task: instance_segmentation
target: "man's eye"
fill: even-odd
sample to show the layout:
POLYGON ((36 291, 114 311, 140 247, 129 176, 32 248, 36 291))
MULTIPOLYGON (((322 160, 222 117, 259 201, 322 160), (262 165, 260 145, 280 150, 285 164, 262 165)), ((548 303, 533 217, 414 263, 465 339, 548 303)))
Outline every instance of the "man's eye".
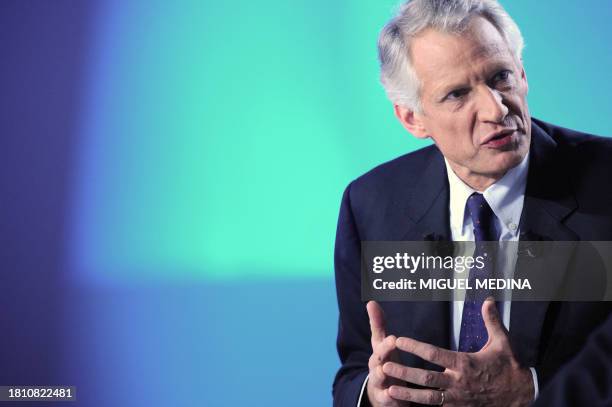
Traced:
POLYGON ((449 93, 446 97, 447 100, 455 100, 460 99, 466 95, 470 91, 467 89, 458 89, 449 93))
POLYGON ((510 70, 504 70, 499 72, 498 72, 492 79, 494 83, 503 82, 508 81, 509 78, 512 73, 510 70))

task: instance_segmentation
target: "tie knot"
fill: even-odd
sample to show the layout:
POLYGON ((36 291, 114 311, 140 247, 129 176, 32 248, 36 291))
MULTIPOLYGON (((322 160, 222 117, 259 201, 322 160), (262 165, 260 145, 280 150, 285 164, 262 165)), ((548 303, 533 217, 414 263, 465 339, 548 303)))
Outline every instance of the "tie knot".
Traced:
POLYGON ((467 199, 467 208, 474 227, 475 241, 497 241, 498 239, 495 223, 494 221, 495 215, 483 195, 479 193, 474 193, 467 199))

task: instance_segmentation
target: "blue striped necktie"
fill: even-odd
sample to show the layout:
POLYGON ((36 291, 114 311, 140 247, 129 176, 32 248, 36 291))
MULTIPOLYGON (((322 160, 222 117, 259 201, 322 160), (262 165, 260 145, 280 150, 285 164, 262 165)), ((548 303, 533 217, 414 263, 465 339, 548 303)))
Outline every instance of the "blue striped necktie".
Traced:
POLYGON ((495 215, 482 194, 474 192, 468 199, 466 205, 474 227, 475 247, 474 257, 482 256, 486 259, 482 269, 472 268, 469 273, 469 279, 471 290, 467 290, 463 309, 458 349, 461 352, 477 352, 487 343, 488 336, 481 312, 483 301, 490 294, 484 290, 475 290, 476 280, 492 278, 494 274, 495 261, 493 255, 484 256, 487 241, 497 242, 500 236, 496 228, 495 215))

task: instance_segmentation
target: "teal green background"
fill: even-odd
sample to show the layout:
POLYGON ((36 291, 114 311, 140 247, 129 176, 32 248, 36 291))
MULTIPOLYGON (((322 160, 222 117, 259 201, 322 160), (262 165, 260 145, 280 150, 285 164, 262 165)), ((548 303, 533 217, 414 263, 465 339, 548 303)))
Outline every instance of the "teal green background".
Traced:
MULTIPOLYGON (((394 2, 311 1, 267 2, 116 2, 101 3, 89 63, 82 127, 81 151, 74 203, 73 261, 75 268, 95 278, 144 279, 330 278, 336 212, 343 187, 352 179, 377 164, 424 145, 408 135, 396 121, 378 80, 375 42, 380 29, 390 15, 394 2)), ((527 43, 524 58, 531 89, 529 100, 533 115, 557 124, 599 134, 611 134, 608 97, 610 89, 609 5, 604 1, 585 3, 512 1, 506 6, 522 28, 527 43)))
MULTIPOLYGON (((333 244, 341 193, 348 182, 378 164, 427 144, 410 136, 397 122, 378 80, 375 39, 396 4, 391 1, 273 1, 254 2, 113 0, 97 4, 87 56, 73 178, 66 259, 73 283, 79 290, 69 314, 75 326, 82 327, 70 342, 74 368, 82 379, 83 397, 94 405, 330 405, 332 379, 338 364, 334 349, 337 316, 333 277, 333 244)), ((524 59, 530 86, 529 102, 533 116, 556 124, 601 135, 611 135, 610 107, 612 56, 610 45, 612 12, 608 1, 522 1, 503 2, 522 30, 526 41, 524 59)))

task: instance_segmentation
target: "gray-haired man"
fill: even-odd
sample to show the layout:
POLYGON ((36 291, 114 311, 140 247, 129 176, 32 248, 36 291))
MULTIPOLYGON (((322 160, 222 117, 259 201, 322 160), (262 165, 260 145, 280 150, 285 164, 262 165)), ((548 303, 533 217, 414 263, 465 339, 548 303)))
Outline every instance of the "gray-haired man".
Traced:
POLYGON ((562 129, 531 118, 527 103, 528 83, 521 57, 523 41, 518 27, 495 0, 415 0, 404 3, 397 16, 384 27, 379 40, 381 79, 401 124, 416 137, 433 139, 435 144, 382 165, 352 182, 345 191, 340 212, 335 253, 336 280, 340 312, 338 348, 342 364, 334 383, 334 405, 402 406, 411 403, 454 406, 527 405, 565 362, 578 352, 587 337, 610 313, 610 303, 536 303, 504 302, 499 310, 492 301, 486 301, 475 310, 462 301, 447 303, 367 303, 367 313, 360 297, 360 241, 423 240, 427 235, 444 240, 478 240, 478 226, 465 207, 475 198, 488 208, 497 240, 516 241, 527 233, 548 240, 612 240, 612 193, 602 187, 612 174, 611 141, 562 129), (484 332, 484 339, 476 348, 463 346, 471 340, 466 324, 475 332, 484 332))

